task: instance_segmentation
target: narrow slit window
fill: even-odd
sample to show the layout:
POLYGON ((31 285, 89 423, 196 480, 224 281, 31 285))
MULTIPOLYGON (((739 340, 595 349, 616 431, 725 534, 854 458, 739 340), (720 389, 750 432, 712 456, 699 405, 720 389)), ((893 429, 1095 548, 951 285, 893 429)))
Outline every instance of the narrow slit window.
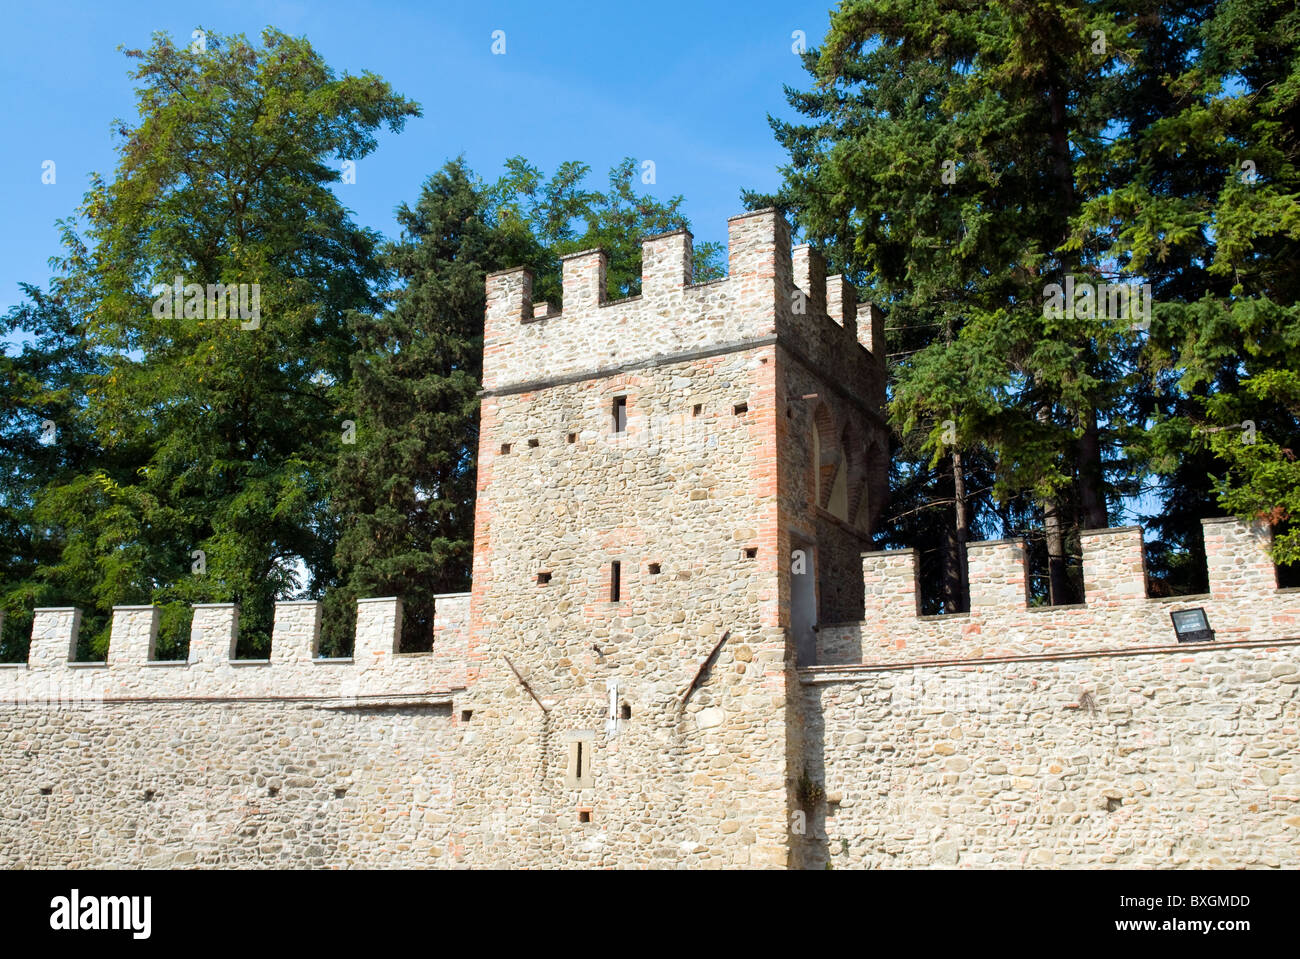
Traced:
POLYGON ((568 741, 568 761, 565 774, 565 785, 571 788, 591 788, 594 784, 592 777, 592 743, 588 739, 581 738, 568 741))
POLYGON ((610 576, 610 602, 619 602, 621 598, 621 564, 618 560, 611 563, 610 576))
POLYGON ((626 431, 627 423, 627 396, 618 396, 613 399, 612 416, 613 433, 622 433, 626 431))

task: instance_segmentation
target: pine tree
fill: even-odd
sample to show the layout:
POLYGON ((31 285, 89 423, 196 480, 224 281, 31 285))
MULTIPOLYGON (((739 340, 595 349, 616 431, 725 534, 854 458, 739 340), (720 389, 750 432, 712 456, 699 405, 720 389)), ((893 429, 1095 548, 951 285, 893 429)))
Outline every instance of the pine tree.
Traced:
POLYGON ((340 653, 350 640, 349 613, 358 597, 399 594, 404 600, 403 649, 426 649, 432 638, 433 594, 468 589, 472 553, 475 464, 486 273, 510 265, 529 265, 542 259, 542 248, 529 234, 497 228, 485 194, 460 159, 451 161, 425 183, 415 207, 401 206, 397 213, 403 236, 384 250, 384 263, 397 282, 390 310, 353 316, 359 351, 354 355, 351 410, 355 432, 336 469, 334 506, 343 525, 335 560, 344 589, 332 595, 324 648, 340 653))
MULTIPOLYGON (((1067 557, 1072 530, 1106 524, 1124 469, 1106 451, 1114 441, 1113 415, 1131 388, 1123 357, 1134 347, 1127 317, 1113 324, 1093 316, 1048 316, 1043 304, 1048 288, 1068 276, 1101 282, 1105 277, 1100 240, 1074 232, 1074 217, 1096 186, 1106 127, 1121 92, 1126 35, 1103 6, 1068 3, 968 5, 936 0, 920 3, 876 0, 844 4, 834 15, 823 49, 809 51, 804 60, 816 83, 809 92, 788 91, 790 101, 810 123, 772 123, 790 158, 783 189, 775 197, 747 196, 751 206, 774 202, 789 210, 808 239, 825 246, 833 267, 850 273, 870 299, 885 307, 891 337, 891 419, 899 433, 925 437, 902 445, 928 458, 927 469, 963 461, 986 450, 996 468, 991 493, 1004 506, 1028 493, 1036 500, 1048 543, 1050 595, 1059 603, 1078 593, 1077 571, 1070 581, 1067 557)), ((969 524, 971 505, 955 497, 966 476, 955 476, 953 525, 969 524)))
POLYGON ((1245 519, 1280 524, 1273 555, 1279 564, 1300 561, 1300 475, 1295 453, 1300 440, 1300 305, 1300 280, 1293 267, 1300 249, 1300 130, 1300 14, 1292 4, 1268 0, 1225 0, 1214 4, 1151 4, 1139 22, 1153 92, 1128 103, 1109 163, 1124 173, 1114 190, 1091 201, 1080 218, 1080 230, 1108 228, 1113 243, 1107 253, 1131 275, 1151 278, 1157 300, 1142 363, 1155 394, 1153 428, 1145 441, 1177 508, 1162 519, 1166 539, 1199 540, 1197 516, 1221 507, 1245 519))

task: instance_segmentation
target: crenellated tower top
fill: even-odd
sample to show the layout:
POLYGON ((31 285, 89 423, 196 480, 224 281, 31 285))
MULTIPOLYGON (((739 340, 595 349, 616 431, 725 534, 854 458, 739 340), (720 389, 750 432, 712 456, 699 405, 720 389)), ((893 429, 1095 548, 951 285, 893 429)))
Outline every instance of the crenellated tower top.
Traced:
POLYGON ((567 376, 613 373, 641 362, 684 357, 782 338, 802 351, 831 357, 862 348, 876 357, 883 371, 883 334, 877 309, 865 308, 866 323, 858 324, 859 310, 853 288, 843 276, 826 277, 822 256, 806 244, 791 250, 788 224, 777 210, 765 209, 732 217, 728 222, 728 277, 704 283, 693 283, 693 237, 684 229, 646 238, 642 244, 642 294, 613 301, 606 299, 607 254, 595 248, 562 258, 562 311, 532 300, 532 273, 521 267, 488 275, 483 384, 485 392, 518 392, 567 376))

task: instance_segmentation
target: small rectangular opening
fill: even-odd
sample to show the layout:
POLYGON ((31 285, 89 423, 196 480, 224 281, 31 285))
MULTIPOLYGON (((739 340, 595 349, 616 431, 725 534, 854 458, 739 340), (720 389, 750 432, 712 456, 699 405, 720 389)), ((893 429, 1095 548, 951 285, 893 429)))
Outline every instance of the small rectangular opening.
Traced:
POLYGON ((472 719, 473 710, 467 709, 461 710, 461 723, 470 723, 472 719))
POLYGON ((571 432, 567 434, 567 441, 570 445, 576 443, 577 435, 576 433, 571 432))
POLYGON ((748 404, 744 402, 734 405, 733 411, 735 415, 742 415, 748 412, 748 404))
POLYGON ((579 812, 579 822, 583 824, 591 823, 592 819, 592 811, 589 809, 581 809, 579 812))
POLYGON ((626 431, 627 421, 627 396, 618 396, 613 399, 612 416, 613 433, 622 433, 626 431))
POLYGON ((500 454, 505 455, 509 454, 511 450, 511 444, 507 443, 502 443, 500 449, 500 454))
POLYGON ((692 412, 693 416, 697 417, 701 415, 703 407, 702 404, 694 404, 692 412))
POLYGON ((539 440, 536 438, 532 438, 528 440, 528 446, 531 448, 535 448, 539 446, 539 440))
POLYGON ((621 564, 618 560, 611 563, 610 580, 610 602, 619 602, 621 598, 621 564))
POLYGON ((550 583, 552 574, 548 571, 542 571, 537 573, 537 585, 545 585, 550 583))
POLYGON ((756 547, 746 547, 744 550, 744 557, 747 559, 755 559, 758 551, 756 547))
POLYGON ((650 575, 659 575, 661 571, 661 565, 658 563, 650 563, 648 566, 648 571, 650 575))

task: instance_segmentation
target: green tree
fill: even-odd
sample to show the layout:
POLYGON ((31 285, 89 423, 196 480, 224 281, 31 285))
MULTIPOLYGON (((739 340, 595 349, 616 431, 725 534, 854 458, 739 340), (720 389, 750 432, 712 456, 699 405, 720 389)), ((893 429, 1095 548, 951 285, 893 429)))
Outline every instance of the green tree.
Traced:
POLYGON ((59 561, 63 541, 56 531, 38 522, 36 512, 43 490, 91 468, 103 455, 82 416, 86 381, 97 369, 98 359, 85 340, 80 310, 64 277, 56 277, 46 290, 23 283, 24 300, 0 320, 0 332, 22 334, 25 340, 12 351, 0 349, 0 378, 7 386, 0 398, 0 611, 5 619, 0 637, 0 661, 25 661, 34 607, 85 602, 78 583, 60 582, 47 574, 59 561))
POLYGON ((530 233, 499 228, 482 189, 459 158, 428 179, 414 208, 403 204, 397 212, 403 236, 384 250, 384 262, 397 282, 391 309, 353 317, 359 350, 353 355, 352 408, 355 412, 355 442, 345 447, 336 472, 335 501, 342 529, 335 561, 345 587, 332 596, 323 646, 337 654, 348 646, 350 613, 357 597, 394 594, 404 596, 403 649, 425 649, 432 638, 433 594, 468 589, 472 556, 478 399, 481 376, 486 273, 507 266, 534 264, 545 259, 543 246, 530 233))
MULTIPOLYGON (((1131 275, 1152 277, 1157 303, 1141 362, 1157 398, 1152 411, 1154 426, 1146 440, 1154 467, 1166 476, 1180 506, 1193 496, 1210 512, 1217 505, 1242 517, 1281 524, 1273 555, 1278 563, 1300 562, 1300 528, 1291 522, 1300 512, 1300 466, 1294 454, 1300 439, 1300 305, 1300 280, 1293 266, 1300 251, 1300 171, 1297 166, 1300 107, 1300 11, 1277 0, 1226 0, 1213 4, 1151 4, 1139 22, 1148 72, 1158 78, 1160 91, 1127 104, 1109 165, 1123 172, 1113 190, 1090 201, 1079 218, 1078 233, 1106 229, 1112 242, 1107 253, 1131 275)), ((1192 537, 1190 510, 1181 507, 1169 529, 1170 537, 1192 537)))
POLYGON ((148 51, 126 51, 137 63, 140 124, 121 127, 120 163, 112 183, 94 182, 82 208, 87 240, 71 282, 93 292, 85 333, 105 366, 88 380, 86 418, 103 448, 133 464, 127 476, 92 468, 48 490, 39 510, 68 536, 54 575, 85 578, 100 605, 152 601, 170 605, 169 617, 190 601, 239 601, 244 651, 265 651, 274 601, 301 589, 319 593, 330 580, 337 523, 329 508, 329 478, 340 448, 340 398, 349 376, 353 341, 345 317, 377 306, 372 286, 381 276, 375 233, 357 228, 329 187, 340 179, 338 160, 359 159, 373 150, 380 125, 396 130, 420 110, 373 74, 336 76, 306 41, 267 28, 260 45, 208 32, 205 51, 178 47, 159 33, 148 51), (217 283, 244 290, 243 311, 221 301, 217 283), (193 286, 176 299, 169 288, 176 276, 193 286))
POLYGON ((815 83, 810 91, 787 91, 806 123, 771 122, 791 158, 782 190, 775 196, 746 195, 751 206, 775 203, 790 211, 800 229, 887 311, 891 353, 890 419, 904 438, 903 449, 928 458, 928 470, 944 462, 951 479, 955 545, 968 538, 975 509, 965 501, 970 456, 990 456, 994 471, 990 494, 1004 507, 1028 493, 1036 504, 1046 537, 1050 595, 1057 603, 1073 597, 1067 554, 1072 530, 1106 525, 1128 469, 1112 454, 1121 428, 1116 416, 1132 386, 1124 360, 1136 345, 1129 318, 1052 317, 1043 309, 1047 286, 1077 276, 1080 281, 1104 282, 1108 274, 1099 239, 1073 231, 1082 202, 1100 188, 1105 132, 1122 93, 1129 45, 1126 30, 1107 5, 1059 2, 973 5, 945 0, 858 0, 835 11, 824 46, 804 56, 815 83))
MULTIPOLYGON (((490 189, 491 204, 502 229, 530 234, 546 251, 535 278, 534 297, 540 301, 560 303, 560 258, 567 254, 598 247, 608 254, 607 294, 612 300, 640 293, 641 241, 649 236, 690 227, 682 208, 685 197, 677 195, 664 202, 636 191, 637 161, 627 157, 609 171, 607 191, 586 189, 590 166, 573 160, 561 164, 550 179, 520 156, 506 162, 506 171, 490 189)), ((725 275, 724 245, 714 242, 701 242, 694 248, 694 281, 703 283, 725 275)))

